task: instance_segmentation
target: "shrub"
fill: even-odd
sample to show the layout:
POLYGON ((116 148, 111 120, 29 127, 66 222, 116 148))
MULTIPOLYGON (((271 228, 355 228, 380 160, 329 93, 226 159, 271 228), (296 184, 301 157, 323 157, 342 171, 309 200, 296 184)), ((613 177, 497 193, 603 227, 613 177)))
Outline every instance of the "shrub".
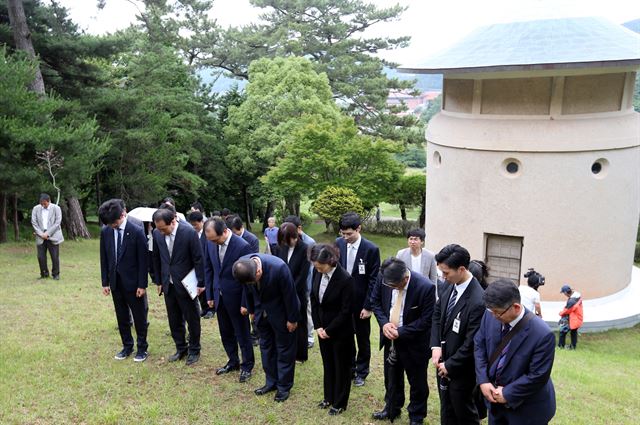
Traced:
POLYGON ((403 220, 382 220, 378 222, 374 219, 370 219, 363 222, 362 227, 363 232, 388 235, 405 236, 409 230, 419 227, 417 221, 403 220))
POLYGON ((346 188, 333 186, 329 186, 325 190, 321 192, 311 205, 310 210, 324 220, 328 230, 330 224, 332 224, 335 232, 337 233, 338 229, 337 223, 343 214, 349 212, 354 212, 362 216, 364 213, 364 209, 360 199, 353 190, 346 188))

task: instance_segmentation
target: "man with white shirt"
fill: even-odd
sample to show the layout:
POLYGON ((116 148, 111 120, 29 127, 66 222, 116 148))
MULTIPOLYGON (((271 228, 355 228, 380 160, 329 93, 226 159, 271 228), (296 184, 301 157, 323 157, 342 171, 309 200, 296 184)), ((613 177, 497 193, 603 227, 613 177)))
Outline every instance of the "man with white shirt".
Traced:
MULTIPOLYGON (((201 244, 203 255, 203 259, 207 241, 204 231, 204 217, 201 211, 195 210, 190 212, 187 218, 190 223, 198 235, 198 238, 201 244)), ((214 310, 208 306, 205 290, 198 297, 200 308, 200 314, 203 319, 210 319, 214 317, 214 310)))
POLYGON ((352 308, 357 346, 357 354, 354 350, 353 367, 354 385, 358 387, 363 386, 368 375, 371 354, 370 347, 370 318, 372 313, 371 308, 370 296, 377 279, 380 263, 380 255, 379 248, 374 244, 361 236, 361 219, 359 215, 351 212, 343 215, 340 220, 339 226, 342 237, 335 240, 340 252, 340 264, 354 278, 353 303, 352 308))
POLYGON ((380 348, 384 348, 385 408, 373 414, 373 418, 379 420, 393 420, 399 416, 405 400, 404 389, 404 373, 406 373, 410 388, 410 402, 408 406, 410 424, 414 425, 422 424, 426 416, 427 402, 429 392, 426 373, 429 354, 428 344, 430 335, 432 316, 435 300, 435 285, 417 272, 412 273, 403 261, 392 257, 383 262, 380 269, 380 275, 371 298, 372 307, 380 327, 380 348))
POLYGON ((134 342, 131 334, 130 313, 136 330, 137 340, 137 351, 134 361, 139 362, 145 361, 147 357, 147 310, 146 297, 148 262, 148 250, 146 237, 141 226, 128 219, 124 202, 120 199, 112 199, 103 203, 100 207, 98 213, 100 220, 104 225, 100 235, 100 257, 102 284, 102 291, 105 296, 112 295, 119 331, 123 346, 122 350, 114 356, 116 360, 123 360, 133 353, 134 342))
POLYGON ((469 251, 459 245, 453 244, 444 247, 435 257, 438 266, 448 287, 441 293, 435 307, 432 324, 430 345, 432 350, 431 359, 437 370, 441 408, 440 415, 442 425, 480 424, 479 412, 473 397, 473 391, 475 386, 474 347, 473 339, 485 311, 483 299, 483 291, 479 283, 468 270, 470 259, 469 251))
POLYGON ((63 234, 61 229, 62 215, 60 207, 50 202, 50 196, 45 193, 41 193, 39 200, 39 204, 32 209, 31 222, 36 237, 37 249, 37 254, 40 270, 40 279, 44 279, 49 277, 49 271, 47 263, 47 250, 52 259, 52 267, 51 274, 54 280, 59 280, 60 271, 59 256, 59 246, 64 240, 63 234))

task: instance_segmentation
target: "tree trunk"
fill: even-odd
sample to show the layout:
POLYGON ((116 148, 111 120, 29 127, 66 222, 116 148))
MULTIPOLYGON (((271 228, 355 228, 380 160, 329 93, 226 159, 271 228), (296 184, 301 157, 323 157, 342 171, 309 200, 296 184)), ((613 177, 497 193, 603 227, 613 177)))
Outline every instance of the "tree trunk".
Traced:
POLYGON ((14 238, 15 241, 18 241, 20 238, 19 222, 18 211, 18 194, 14 193, 12 198, 13 216, 14 238))
POLYGON ((0 192, 0 243, 7 243, 7 228, 8 224, 7 219, 7 196, 5 192, 0 192))
POLYGON ((276 202, 275 200, 269 200, 266 206, 265 213, 263 217, 263 224, 262 233, 268 226, 268 218, 272 216, 273 214, 276 202))
MULTIPOLYGON (((22 0, 9 0, 7 1, 9 19, 13 34, 13 36, 17 49, 27 52, 29 57, 37 61, 33 45, 30 31, 28 27, 24 10, 22 0)), ((42 96, 46 95, 43 78, 39 66, 37 66, 34 80, 30 85, 30 89, 42 96)))
POLYGON ((407 219, 406 209, 405 206, 400 206, 401 218, 404 221, 408 220, 407 219))
POLYGON ((251 231, 251 227, 252 217, 250 209, 250 205, 248 193, 246 184, 245 186, 244 184, 242 187, 244 205, 245 213, 245 228, 250 231, 251 231))
POLYGON ((426 226, 426 197, 423 196, 422 198, 420 215, 418 220, 418 224, 423 230, 426 226))
POLYGON ((80 206, 78 198, 74 197, 66 198, 68 208, 66 225, 68 236, 71 239, 83 238, 88 239, 91 237, 86 225, 80 206))

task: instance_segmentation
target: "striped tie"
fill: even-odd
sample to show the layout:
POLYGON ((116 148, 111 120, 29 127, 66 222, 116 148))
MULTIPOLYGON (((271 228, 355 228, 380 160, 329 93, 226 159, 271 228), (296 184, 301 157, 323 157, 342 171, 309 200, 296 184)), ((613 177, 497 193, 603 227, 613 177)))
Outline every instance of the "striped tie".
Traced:
POLYGON ((457 290, 455 286, 454 288, 447 307, 446 316, 447 320, 450 316, 451 312, 453 309, 456 303, 457 295, 457 290))
MULTIPOLYGON (((510 342, 505 345, 505 346, 502 350, 499 357, 496 370, 496 382, 500 382, 500 377, 503 366, 506 359, 506 356, 510 342)), ((511 326, 508 324, 504 324, 502 328, 501 335, 502 339, 506 338, 505 337, 511 329, 511 326)))

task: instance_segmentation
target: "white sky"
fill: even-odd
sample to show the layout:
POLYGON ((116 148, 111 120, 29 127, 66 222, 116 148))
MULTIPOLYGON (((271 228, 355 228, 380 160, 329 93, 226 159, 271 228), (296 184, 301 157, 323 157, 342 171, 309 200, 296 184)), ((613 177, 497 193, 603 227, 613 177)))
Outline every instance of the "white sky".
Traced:
MULTIPOLYGON (((409 7, 399 21, 379 24, 367 32, 367 36, 393 36, 408 35, 412 37, 411 45, 405 49, 381 53, 383 57, 401 64, 415 62, 416 58, 423 58, 450 45, 477 27, 495 23, 552 18, 587 16, 601 16, 619 24, 640 18, 640 1, 636 0, 436 0, 369 0, 382 7, 399 3, 409 7)), ((102 34, 125 28, 135 20, 136 8, 126 0, 107 0, 107 6, 102 10, 97 9, 95 0, 57 0, 69 10, 71 18, 89 33, 102 34)), ((221 26, 240 26, 257 20, 260 10, 252 7, 247 0, 214 0, 213 16, 221 26)))

